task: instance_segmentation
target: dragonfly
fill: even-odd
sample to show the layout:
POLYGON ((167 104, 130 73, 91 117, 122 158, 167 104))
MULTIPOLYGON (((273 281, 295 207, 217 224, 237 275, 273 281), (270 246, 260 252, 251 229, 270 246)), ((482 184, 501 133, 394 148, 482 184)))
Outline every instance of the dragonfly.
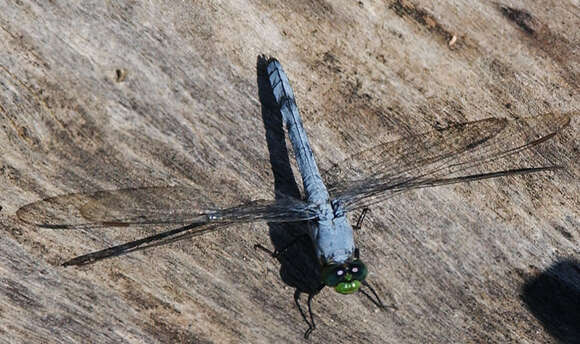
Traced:
MULTIPOLYGON (((317 291, 329 286, 344 296, 360 292, 382 309, 395 306, 386 306, 366 279, 369 273, 367 265, 361 258, 354 234, 361 226, 369 207, 406 191, 532 173, 555 171, 563 167, 555 164, 484 171, 484 167, 502 159, 508 160, 554 137, 570 124, 570 114, 546 114, 524 119, 489 118, 477 121, 456 124, 391 141, 384 142, 356 154, 321 174, 304 127, 290 82, 279 61, 274 58, 264 59, 264 71, 276 108, 286 127, 301 177, 304 193, 302 198, 287 196, 278 197, 274 200, 252 200, 216 207, 215 200, 227 193, 227 187, 158 187, 103 191, 90 194, 68 194, 39 201, 20 208, 17 214, 21 220, 41 227, 57 229, 108 227, 120 227, 151 224, 158 225, 185 224, 179 228, 168 230, 140 239, 76 257, 65 262, 63 266, 84 265, 149 247, 161 245, 219 230, 234 224, 256 222, 304 222, 320 271, 320 286, 317 291), (356 211, 362 212, 355 225, 350 224, 347 214, 356 211)), ((308 300, 309 320, 297 302, 299 310, 308 327, 304 335, 306 339, 315 328, 311 303, 314 293, 310 293, 308 300)), ((287 246, 273 252, 260 245, 255 245, 277 257, 297 240, 292 240, 287 246)))

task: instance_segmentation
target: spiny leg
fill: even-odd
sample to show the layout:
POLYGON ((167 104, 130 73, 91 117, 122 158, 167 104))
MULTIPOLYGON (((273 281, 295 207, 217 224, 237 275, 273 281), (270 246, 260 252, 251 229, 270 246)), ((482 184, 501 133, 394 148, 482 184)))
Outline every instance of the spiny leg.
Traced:
POLYGON ((362 211, 360 216, 359 217, 355 226, 353 226, 354 231, 355 230, 359 230, 362 228, 362 224, 366 216, 366 214, 371 210, 367 207, 365 207, 362 211))
POLYGON ((308 339, 309 335, 314 331, 316 327, 313 317, 313 315, 311 303, 314 296, 314 294, 309 294, 308 301, 308 307, 310 319, 312 326, 310 329, 305 332, 304 337, 306 339, 308 339))
POLYGON ((304 321, 308 325, 308 329, 305 331, 304 336, 305 339, 308 339, 310 335, 316 328, 315 321, 314 323, 312 308, 311 303, 313 298, 315 294, 313 293, 309 293, 308 302, 307 300, 309 316, 310 320, 309 321, 307 317, 300 304, 299 300, 301 293, 298 289, 295 292, 294 297, 295 303, 304 321))
POLYGON ((306 237, 310 238, 308 234, 302 234, 302 235, 294 237, 291 242, 290 242, 282 248, 280 249, 275 249, 274 252, 260 244, 255 244, 254 247, 255 249, 259 249, 271 255, 272 257, 277 258, 298 241, 306 237))
POLYGON ((394 304, 388 306, 384 304, 378 295, 372 287, 367 281, 362 281, 362 284, 366 287, 371 291, 375 298, 374 300, 367 292, 366 293, 363 289, 359 289, 361 293, 367 297, 370 301, 378 307, 382 309, 393 308, 391 309, 398 310, 398 306, 397 308, 394 304))

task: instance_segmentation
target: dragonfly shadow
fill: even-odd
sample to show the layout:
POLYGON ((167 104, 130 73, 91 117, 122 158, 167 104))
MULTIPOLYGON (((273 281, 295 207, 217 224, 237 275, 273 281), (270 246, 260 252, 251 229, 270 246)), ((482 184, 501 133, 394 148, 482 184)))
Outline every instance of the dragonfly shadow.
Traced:
MULTIPOLYGON (((307 222, 278 222, 276 223, 268 223, 270 239, 276 251, 282 251, 278 258, 281 265, 280 270, 280 276, 286 284, 296 289, 297 293, 317 294, 320 290, 320 269, 314 253, 312 242, 308 236, 307 222)), ((288 196, 299 199, 302 197, 290 165, 289 154, 286 144, 286 139, 281 112, 274 98, 272 89, 269 82, 266 68, 268 60, 263 56, 258 56, 257 63, 257 80, 262 116, 273 175, 276 198, 280 199, 288 196)))
POLYGON ((573 259, 563 259, 555 263, 537 276, 529 280, 523 285, 521 297, 527 307, 553 337, 561 343, 579 343, 580 335, 580 262, 573 259))

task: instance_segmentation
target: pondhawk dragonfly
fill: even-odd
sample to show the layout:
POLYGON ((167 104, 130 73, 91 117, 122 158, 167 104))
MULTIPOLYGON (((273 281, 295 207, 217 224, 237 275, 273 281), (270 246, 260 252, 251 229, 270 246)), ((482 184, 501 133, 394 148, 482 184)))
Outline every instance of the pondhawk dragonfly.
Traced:
MULTIPOLYGON (((182 227, 71 259, 62 265, 82 265, 147 247, 161 245, 223 228, 227 224, 259 221, 274 222, 307 221, 308 231, 321 271, 320 289, 327 285, 343 295, 361 291, 378 306, 385 307, 378 296, 366 281, 369 269, 360 258, 353 231, 346 214, 356 210, 363 210, 355 229, 360 226, 369 206, 408 190, 446 185, 506 176, 557 170, 561 167, 555 165, 519 168, 482 172, 483 166, 503 158, 511 157, 551 138, 569 124, 569 115, 548 114, 522 120, 511 120, 495 118, 460 124, 381 144, 357 154, 327 171, 324 181, 316 162, 304 128, 288 78, 277 60, 272 58, 263 62, 273 97, 286 126, 302 179, 305 194, 303 200, 290 197, 282 197, 276 200, 251 201, 236 205, 223 207, 212 206, 212 197, 222 197, 223 190, 214 191, 203 188, 151 188, 104 191, 91 194, 72 194, 47 199, 22 207, 17 214, 24 221, 48 228, 72 228, 115 227, 149 224, 187 224, 182 227), (364 291, 365 287, 373 292, 374 300, 364 291)), ((310 320, 300 311, 309 328, 305 334, 306 338, 315 327, 311 309, 312 294, 308 300, 310 320)))

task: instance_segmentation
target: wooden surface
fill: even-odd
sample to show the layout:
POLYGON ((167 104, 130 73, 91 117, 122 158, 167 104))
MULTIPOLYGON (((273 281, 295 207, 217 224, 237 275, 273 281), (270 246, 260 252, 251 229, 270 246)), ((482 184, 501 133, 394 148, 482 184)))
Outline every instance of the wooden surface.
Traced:
POLYGON ((579 218, 578 111, 580 107, 579 7, 576 1, 512 1, 504 3, 465 1, 295 1, 271 3, 264 1, 171 1, 165 6, 156 1, 54 1, 0 1, 0 230, 0 343, 242 343, 301 342, 305 327, 293 303, 294 289, 280 277, 280 262, 252 249, 255 242, 272 247, 267 224, 241 225, 223 231, 78 268, 64 268, 58 264, 77 255, 133 239, 162 228, 134 229, 54 230, 35 227, 19 220, 15 213, 21 206, 55 195, 132 187, 189 185, 207 189, 216 184, 232 191, 215 202, 240 198, 274 198, 274 179, 257 85, 256 62, 260 53, 278 57, 291 80, 315 154, 323 170, 375 143, 456 123, 491 117, 532 117, 547 112, 573 114, 570 127, 549 143, 531 152, 523 163, 530 166, 548 162, 567 166, 563 171, 409 192, 373 208, 357 238, 362 254, 371 271, 369 279, 388 304, 394 302, 399 310, 382 312, 360 295, 344 297, 331 290, 322 290, 313 303, 318 328, 311 337, 311 343, 510 343, 579 342, 580 305, 579 218))

